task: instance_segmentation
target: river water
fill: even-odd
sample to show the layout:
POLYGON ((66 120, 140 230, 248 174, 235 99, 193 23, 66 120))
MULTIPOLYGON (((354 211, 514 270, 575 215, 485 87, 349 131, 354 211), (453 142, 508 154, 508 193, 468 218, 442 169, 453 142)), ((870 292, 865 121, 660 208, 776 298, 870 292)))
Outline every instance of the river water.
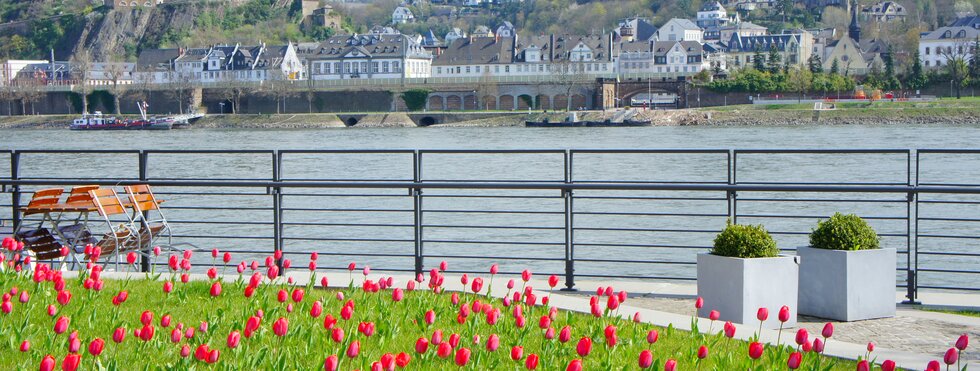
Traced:
MULTIPOLYGON (((72 132, 65 130, 0 130, 0 149, 136 149, 181 150, 302 149, 699 149, 939 149, 980 147, 980 127, 961 125, 866 125, 699 126, 687 127, 535 129, 525 128, 416 128, 288 130, 191 129, 166 132, 72 132)), ((573 235, 576 274, 693 278, 695 255, 708 249, 715 233, 726 223, 729 205, 721 192, 639 192, 583 191, 575 193, 573 235)), ((433 190, 423 194, 423 248, 427 268, 445 259, 456 269, 482 271, 493 262, 502 262, 502 270, 516 271, 527 266, 543 273, 564 273, 564 200, 555 191, 433 190)), ((288 190, 283 198, 285 250, 304 266, 308 250, 338 255, 321 258, 320 266, 340 267, 353 260, 381 269, 413 269, 413 201, 404 190, 334 190, 288 190)), ((899 268, 907 266, 907 258, 906 216, 910 211, 904 195, 868 194, 788 194, 758 193, 739 195, 738 223, 764 223, 784 249, 806 244, 806 234, 818 220, 838 211, 854 212, 867 218, 882 236, 882 245, 899 249, 899 268), (774 203, 771 198, 796 200, 774 203)), ((271 197, 256 189, 221 189, 237 195, 199 195, 215 189, 158 189, 168 201, 164 208, 180 238, 210 249, 271 250, 271 197), (233 207, 241 209, 215 211, 214 207, 233 207), (219 240, 215 236, 246 237, 219 240)), ((805 182, 852 184, 904 184, 917 175, 904 153, 868 154, 745 154, 738 155, 735 179, 740 183, 805 182)), ((653 154, 649 153, 576 153, 571 168, 574 181, 728 182, 729 166, 726 153, 653 154)), ((561 181, 565 178, 562 153, 474 154, 423 152, 423 180, 508 180, 561 181)), ((413 180, 411 153, 351 154, 283 154, 283 179, 413 180)), ((157 179, 270 179, 270 154, 184 154, 154 153, 149 156, 149 177, 157 179)), ((137 175, 135 154, 92 155, 26 153, 21 158, 20 177, 131 178, 137 175)), ((979 274, 931 271, 945 269, 980 271, 980 257, 952 257, 933 253, 980 253, 980 244, 973 238, 919 237, 919 285, 980 287, 979 274)), ((927 236, 980 236, 980 222, 937 220, 947 218, 980 219, 980 204, 920 203, 920 235, 927 236)), ((980 184, 980 154, 924 154, 919 165, 919 180, 924 183, 980 184)), ((933 201, 965 200, 980 201, 980 197, 931 195, 933 201)), ((9 174, 9 160, 0 157, 0 174, 9 174)), ((9 207, 3 207, 0 218, 9 219, 9 207)), ((905 272, 898 272, 898 283, 904 283, 905 272)))

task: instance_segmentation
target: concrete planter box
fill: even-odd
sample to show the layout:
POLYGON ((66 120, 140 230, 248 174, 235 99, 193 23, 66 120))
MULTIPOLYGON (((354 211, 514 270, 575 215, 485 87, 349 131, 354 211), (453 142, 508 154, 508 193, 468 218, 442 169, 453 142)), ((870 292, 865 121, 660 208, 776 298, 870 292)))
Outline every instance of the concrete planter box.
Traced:
POLYGON ((711 310, 719 310, 720 320, 743 324, 758 324, 757 313, 759 307, 768 308, 770 315, 762 326, 766 328, 779 328, 778 313, 783 304, 790 308, 790 318, 783 327, 795 327, 797 320, 799 257, 781 255, 773 258, 739 258, 719 256, 708 253, 698 254, 697 263, 697 281, 698 295, 704 299, 705 305, 698 312, 698 316, 706 318, 711 310))
POLYGON ((896 312, 896 249, 885 249, 863 250, 852 251, 820 249, 808 247, 799 247, 798 254, 802 259, 800 268, 799 303, 799 312, 806 315, 843 321, 853 321, 878 318, 893 317, 896 312))

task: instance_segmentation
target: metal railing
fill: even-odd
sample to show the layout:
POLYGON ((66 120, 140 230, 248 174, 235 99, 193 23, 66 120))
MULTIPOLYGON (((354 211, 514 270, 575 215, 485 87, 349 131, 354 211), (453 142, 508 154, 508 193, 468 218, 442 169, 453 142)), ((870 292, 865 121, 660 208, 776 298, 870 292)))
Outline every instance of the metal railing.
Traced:
POLYGON ((0 223, 15 225, 37 219, 22 219, 19 210, 33 190, 49 186, 151 184, 166 202, 164 209, 180 240, 235 253, 247 260, 279 249, 292 258, 315 251, 329 259, 320 269, 343 269, 353 259, 381 271, 423 272, 441 260, 450 261, 453 272, 481 272, 493 262, 501 263, 501 271, 516 272, 526 266, 542 274, 563 274, 566 288, 574 288, 576 278, 693 280, 696 254, 707 251, 715 234, 729 221, 765 225, 785 251, 807 244, 807 235, 816 222, 838 211, 858 213, 876 228, 884 246, 897 248, 900 263, 896 275, 897 286, 906 288, 908 299, 914 302, 918 288, 980 291, 980 175, 973 171, 980 163, 980 150, 734 150, 716 149, 614 150, 600 149, 544 150, 242 150, 238 151, 134 150, 105 151, 41 150, 0 151, 10 169, 0 169, 0 185, 11 201, 1 206, 0 223))

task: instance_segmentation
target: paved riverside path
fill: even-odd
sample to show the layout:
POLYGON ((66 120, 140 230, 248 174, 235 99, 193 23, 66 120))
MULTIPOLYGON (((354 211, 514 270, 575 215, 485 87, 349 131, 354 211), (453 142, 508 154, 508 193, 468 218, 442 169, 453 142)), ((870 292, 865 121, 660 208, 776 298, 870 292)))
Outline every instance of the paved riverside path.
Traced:
MULTIPOLYGON (((903 308, 895 319, 875 320, 847 323, 835 323, 835 334, 824 350, 826 355, 850 359, 864 355, 867 341, 876 341, 877 347, 874 354, 879 362, 890 359, 896 362, 899 367, 911 369, 923 369, 930 360, 942 360, 942 352, 950 347, 959 335, 966 332, 971 334, 971 345, 963 355, 971 368, 980 368, 977 349, 980 344, 980 318, 929 312, 903 308)), ((560 309, 586 313, 590 312, 588 294, 601 284, 605 286, 612 284, 617 291, 625 290, 632 295, 618 310, 624 318, 639 312, 643 322, 666 327, 669 323, 679 330, 690 330, 690 316, 693 311, 694 285, 687 284, 611 281, 596 282, 580 281, 577 286, 582 290, 572 292, 554 291, 550 304, 560 309)), ((920 298, 926 303, 949 305, 956 302, 960 305, 980 307, 980 295, 922 294, 920 298)), ((327 276, 331 287, 346 288, 350 280, 349 272, 322 272, 317 272, 317 277, 327 276)), ((512 278, 519 282, 520 277, 497 275, 491 293, 498 298, 506 294, 505 282, 512 278)), ((384 276, 393 276, 395 287, 403 287, 413 276, 376 271, 369 277, 375 279, 384 276)), ((284 276, 294 278, 296 285, 307 285, 310 273, 304 269, 292 268, 284 276)), ((759 329, 754 325, 737 325, 736 338, 746 340, 759 329)), ((451 291, 462 289, 458 275, 446 273, 445 288, 451 291)), ((818 334, 824 321, 808 321, 804 316, 799 324, 818 334)), ((777 338, 776 330, 763 330, 760 338, 762 342, 775 343, 777 338)), ((536 288, 547 288, 546 277, 538 275, 528 284, 536 288)), ((790 330, 789 335, 782 336, 781 343, 794 346, 794 330, 790 330)), ((127 273, 106 272, 102 276, 110 278, 125 278, 127 273)), ((710 320, 699 319, 699 329, 709 329, 710 320)), ((191 280, 207 280, 205 274, 191 274, 191 280)), ((359 269, 354 275, 355 285, 363 279, 359 269)), ((535 290, 539 298, 548 295, 548 290, 535 290)), ((238 276, 231 273, 225 280, 236 280, 238 276)), ((142 273, 132 276, 143 278, 142 273)))

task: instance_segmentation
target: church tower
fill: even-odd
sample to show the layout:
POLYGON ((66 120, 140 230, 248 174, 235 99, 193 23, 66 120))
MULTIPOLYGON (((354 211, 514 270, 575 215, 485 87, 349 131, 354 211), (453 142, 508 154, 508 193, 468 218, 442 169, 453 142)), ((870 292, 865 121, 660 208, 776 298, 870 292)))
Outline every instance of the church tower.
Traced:
POLYGON ((851 5, 851 22, 848 31, 848 36, 857 42, 860 42, 860 37, 861 29, 858 20, 858 5, 856 1, 851 5))

